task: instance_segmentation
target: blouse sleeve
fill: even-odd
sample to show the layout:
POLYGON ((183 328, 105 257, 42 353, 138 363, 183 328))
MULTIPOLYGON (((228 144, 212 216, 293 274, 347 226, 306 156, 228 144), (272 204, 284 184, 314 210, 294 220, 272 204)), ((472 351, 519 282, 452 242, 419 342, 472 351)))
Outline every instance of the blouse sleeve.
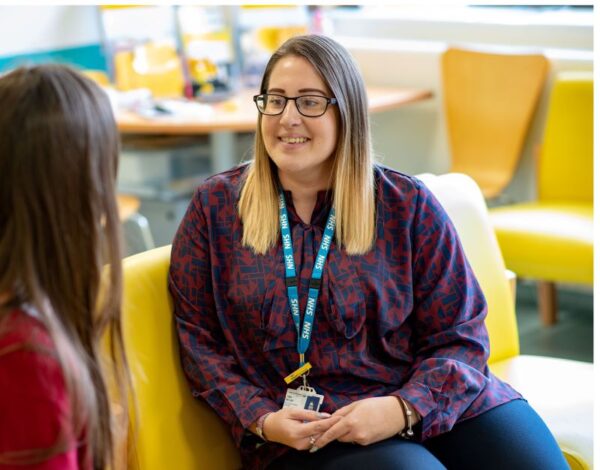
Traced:
POLYGON ((207 222, 203 209, 200 189, 195 195, 178 230, 173 243, 169 276, 169 288, 173 299, 176 324, 180 344, 183 369, 195 397, 201 396, 230 427, 236 444, 240 446, 245 430, 263 414, 280 409, 276 403, 267 397, 262 388, 254 385, 242 371, 227 342, 217 314, 213 292, 214 281, 211 267, 210 240, 207 222))
POLYGON ((410 402, 423 418, 420 438, 424 440, 450 430, 454 424, 486 386, 489 374, 486 365, 489 354, 489 340, 484 322, 487 312, 485 299, 461 246, 457 233, 447 214, 429 190, 421 184, 412 230, 414 311, 412 317, 415 359, 411 377, 398 394, 410 402))
POLYGON ((48 353, 38 352, 22 348, 6 353, 10 347, 5 347, 0 353, 0 392, 2 396, 0 400, 0 469, 43 470, 66 470, 79 468, 77 443, 72 431, 69 400, 61 370, 56 360, 48 353), (32 449, 43 451, 57 449, 49 458, 29 465, 18 465, 13 457, 21 451, 32 449))

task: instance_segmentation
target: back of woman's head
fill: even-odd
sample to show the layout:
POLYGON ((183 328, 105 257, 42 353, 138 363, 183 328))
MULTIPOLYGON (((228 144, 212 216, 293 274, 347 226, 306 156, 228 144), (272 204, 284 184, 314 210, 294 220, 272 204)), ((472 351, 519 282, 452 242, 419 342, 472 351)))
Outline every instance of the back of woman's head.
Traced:
MULTIPOLYGON (((55 65, 16 69, 0 79, 0 199, 0 291, 11 287, 23 301, 39 303, 38 295, 49 296, 55 311, 63 311, 61 302, 70 302, 67 292, 79 294, 90 288, 97 288, 97 282, 104 256, 99 248, 104 240, 104 232, 116 222, 109 219, 116 213, 114 193, 118 153, 118 138, 110 105, 104 93, 92 82, 67 67, 55 65)), ((93 294, 89 292, 89 296, 78 308, 93 310, 93 294)))
POLYGON ((46 324, 56 344, 74 406, 74 415, 79 424, 85 427, 90 439, 89 446, 97 466, 105 463, 111 447, 107 393, 99 362, 98 340, 106 326, 120 346, 121 257, 118 212, 115 199, 115 184, 119 147, 118 135, 109 101, 105 93, 91 81, 66 66, 43 65, 16 69, 0 78, 0 293, 11 293, 13 303, 32 306, 46 324), (100 297, 100 279, 105 261, 110 267, 106 288, 110 294, 100 297))

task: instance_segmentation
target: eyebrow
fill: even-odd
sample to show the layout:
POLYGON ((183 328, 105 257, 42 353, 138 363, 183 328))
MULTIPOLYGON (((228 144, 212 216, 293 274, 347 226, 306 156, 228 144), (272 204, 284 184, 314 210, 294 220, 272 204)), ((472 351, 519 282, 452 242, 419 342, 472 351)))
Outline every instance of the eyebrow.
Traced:
MULTIPOLYGON (((313 88, 304 88, 299 90, 299 93, 317 93, 321 94, 325 96, 327 95, 327 93, 319 89, 313 88)), ((282 94, 286 92, 282 89, 278 88, 272 88, 267 90, 268 93, 280 93, 282 94)))

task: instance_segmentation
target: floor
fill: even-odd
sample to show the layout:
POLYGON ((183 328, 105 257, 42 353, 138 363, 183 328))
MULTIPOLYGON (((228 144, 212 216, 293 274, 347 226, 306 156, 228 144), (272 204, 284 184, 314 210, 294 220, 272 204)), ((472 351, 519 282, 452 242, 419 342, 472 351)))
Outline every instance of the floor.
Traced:
POLYGON ((558 321, 556 325, 549 327, 541 326, 538 315, 537 306, 537 297, 535 284, 524 281, 519 281, 517 289, 517 318, 519 330, 521 353, 526 354, 558 357, 589 362, 593 362, 593 294, 591 289, 587 290, 576 289, 565 286, 558 288, 558 321))

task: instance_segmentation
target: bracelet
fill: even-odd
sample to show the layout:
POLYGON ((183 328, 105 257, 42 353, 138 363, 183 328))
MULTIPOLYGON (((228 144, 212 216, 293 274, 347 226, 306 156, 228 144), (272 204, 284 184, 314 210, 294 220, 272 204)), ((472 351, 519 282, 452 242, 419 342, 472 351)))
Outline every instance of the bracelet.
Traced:
POLYGON ((256 424, 256 434, 262 439, 266 442, 268 442, 267 438, 265 436, 263 429, 264 423, 266 419, 269 415, 273 413, 274 412, 268 412, 259 417, 256 424))
POLYGON ((403 413, 406 425, 404 429, 398 433, 401 437, 407 439, 411 439, 415 436, 412 427, 412 417, 413 413, 404 399, 398 396, 398 398, 401 404, 401 408, 403 413))

